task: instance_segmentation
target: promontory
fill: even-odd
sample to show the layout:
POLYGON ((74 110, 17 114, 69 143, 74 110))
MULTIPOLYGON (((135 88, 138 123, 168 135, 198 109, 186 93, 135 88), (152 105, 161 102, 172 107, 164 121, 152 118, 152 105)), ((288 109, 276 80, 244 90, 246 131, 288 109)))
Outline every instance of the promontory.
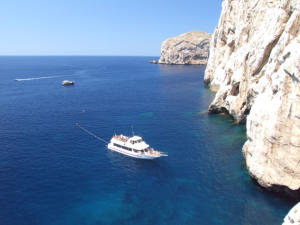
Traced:
POLYGON ((208 59, 209 53, 209 46, 211 35, 207 33, 199 31, 192 31, 166 40, 162 43, 161 50, 161 56, 158 63, 165 64, 206 64, 208 59))

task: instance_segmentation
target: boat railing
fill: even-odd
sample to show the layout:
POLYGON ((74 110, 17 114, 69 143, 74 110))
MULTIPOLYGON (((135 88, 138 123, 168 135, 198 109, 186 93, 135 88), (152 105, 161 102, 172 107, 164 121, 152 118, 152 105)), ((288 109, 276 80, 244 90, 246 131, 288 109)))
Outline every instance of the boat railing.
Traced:
POLYGON ((123 142, 127 142, 129 138, 122 135, 114 135, 114 138, 118 140, 123 142))
MULTIPOLYGON (((148 147, 147 149, 143 150, 139 150, 131 149, 135 152, 140 154, 153 156, 157 157, 168 156, 168 154, 164 152, 161 152, 152 148, 148 147)), ((121 135, 114 135, 113 138, 114 138, 125 143, 129 140, 129 137, 121 135)))
POLYGON ((149 148, 147 153, 150 155, 157 156, 168 156, 168 154, 163 152, 157 151, 159 150, 154 150, 153 148, 149 148))

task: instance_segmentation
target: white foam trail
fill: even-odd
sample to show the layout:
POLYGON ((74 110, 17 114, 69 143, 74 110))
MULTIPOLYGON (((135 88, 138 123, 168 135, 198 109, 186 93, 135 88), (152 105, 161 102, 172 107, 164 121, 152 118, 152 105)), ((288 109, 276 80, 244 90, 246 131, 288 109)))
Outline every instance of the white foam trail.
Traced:
POLYGON ((63 77, 61 76, 41 76, 43 77, 28 78, 18 78, 14 80, 19 81, 27 81, 32 80, 47 79, 59 77, 63 77))

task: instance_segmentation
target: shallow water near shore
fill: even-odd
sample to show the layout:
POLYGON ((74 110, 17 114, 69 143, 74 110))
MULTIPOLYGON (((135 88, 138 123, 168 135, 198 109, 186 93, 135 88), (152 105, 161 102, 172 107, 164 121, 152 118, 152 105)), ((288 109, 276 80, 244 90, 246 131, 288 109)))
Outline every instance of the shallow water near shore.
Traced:
POLYGON ((295 202, 264 191, 251 180, 245 168, 241 150, 246 139, 244 126, 235 125, 230 118, 220 115, 210 115, 206 111, 214 96, 203 84, 204 67, 149 64, 150 57, 0 57, 0 103, 1 107, 0 112, 0 224, 13 225, 37 224, 50 225, 153 224, 281 224, 283 218, 295 202), (85 133, 75 126, 76 122, 108 141, 114 132, 130 135, 132 125, 136 134, 142 136, 151 146, 164 152, 168 152, 169 156, 153 161, 138 160, 109 151, 103 143, 85 133), (63 79, 75 80, 75 85, 71 87, 62 87, 61 83, 63 79))

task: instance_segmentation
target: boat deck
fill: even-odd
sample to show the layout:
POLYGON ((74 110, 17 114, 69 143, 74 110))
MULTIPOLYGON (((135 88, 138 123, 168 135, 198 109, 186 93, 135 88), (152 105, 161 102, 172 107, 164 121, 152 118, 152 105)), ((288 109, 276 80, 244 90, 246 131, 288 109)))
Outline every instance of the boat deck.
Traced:
POLYGON ((125 143, 126 142, 129 140, 129 137, 128 137, 121 135, 114 135, 113 138, 114 138, 125 143))

